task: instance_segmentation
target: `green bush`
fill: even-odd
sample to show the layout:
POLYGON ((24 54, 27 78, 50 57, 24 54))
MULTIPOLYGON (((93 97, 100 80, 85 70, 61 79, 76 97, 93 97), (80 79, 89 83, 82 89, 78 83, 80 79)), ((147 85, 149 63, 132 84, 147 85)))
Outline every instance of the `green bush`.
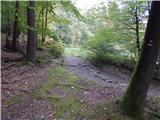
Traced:
POLYGON ((64 47, 62 42, 60 42, 54 41, 54 43, 50 45, 49 46, 49 51, 51 54, 52 55, 57 58, 62 56, 64 52, 64 47))
POLYGON ((94 59, 102 60, 103 60, 108 53, 110 53, 110 54, 115 52, 115 49, 113 49, 115 44, 116 36, 111 29, 107 29, 103 28, 104 29, 100 29, 95 35, 90 38, 86 45, 88 49, 89 50, 90 50, 93 56, 94 57, 96 58, 94 59))

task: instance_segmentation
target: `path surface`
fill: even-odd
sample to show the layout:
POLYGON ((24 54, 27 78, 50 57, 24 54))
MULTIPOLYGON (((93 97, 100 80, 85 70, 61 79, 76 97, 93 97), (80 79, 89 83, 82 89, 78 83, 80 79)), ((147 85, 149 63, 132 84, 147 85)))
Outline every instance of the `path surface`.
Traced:
MULTIPOLYGON (((12 66, 8 69, 2 70, 2 120, 20 120, 24 119, 35 120, 39 120, 43 119, 52 120, 62 118, 66 119, 67 117, 72 116, 74 110, 79 113, 78 116, 77 117, 75 113, 76 120, 88 120, 89 118, 85 115, 79 115, 80 114, 85 113, 93 118, 97 117, 97 119, 95 120, 99 120, 100 117, 105 120, 109 119, 109 117, 104 110, 104 104, 97 114, 96 104, 105 102, 107 100, 115 101, 119 97, 123 95, 128 85, 128 81, 130 78, 130 74, 123 73, 119 71, 119 69, 113 66, 108 66, 101 68, 96 67, 92 65, 89 61, 80 57, 68 56, 64 56, 64 66, 62 65, 62 61, 58 59, 52 59, 49 63, 42 65, 33 67, 25 65, 21 62, 17 62, 12 66), (84 108, 88 111, 87 112, 83 112, 84 108)), ((153 81, 150 87, 148 94, 149 97, 160 96, 160 91, 159 84, 153 81)), ((2 53, 3 57, 14 55, 13 53, 2 53)), ((123 118, 119 120, 127 120, 123 118)), ((3 65, 6 65, 5 61, 3 65)))
MULTIPOLYGON (((97 84, 97 86, 101 86, 103 90, 104 91, 98 91, 96 92, 100 92, 96 94, 98 94, 102 92, 104 92, 104 95, 109 95, 106 93, 111 93, 109 94, 112 95, 107 97, 112 98, 123 95, 123 94, 126 89, 128 85, 131 74, 126 75, 126 74, 121 73, 118 69, 118 68, 112 66, 108 66, 103 68, 98 68, 89 63, 89 61, 80 57, 66 56, 64 59, 64 64, 69 67, 67 68, 69 69, 77 75, 81 77, 87 81, 95 81, 97 84)), ((156 96, 160 96, 160 87, 159 83, 156 83, 156 81, 153 81, 149 89, 148 96, 152 97, 156 96)), ((97 90, 95 89, 94 88, 92 95, 93 97, 94 95, 94 90, 97 90)))

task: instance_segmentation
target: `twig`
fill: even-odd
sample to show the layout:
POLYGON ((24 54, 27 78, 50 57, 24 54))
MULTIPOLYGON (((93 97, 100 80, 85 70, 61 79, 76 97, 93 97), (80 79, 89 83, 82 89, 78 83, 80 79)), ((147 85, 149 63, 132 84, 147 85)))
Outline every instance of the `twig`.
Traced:
POLYGON ((14 63, 12 63, 7 66, 1 68, 1 70, 7 69, 8 68, 16 64, 14 63))
POLYGON ((3 88, 2 86, 2 89, 9 90, 16 90, 22 92, 24 92, 30 94, 30 92, 26 90, 20 89, 8 88, 3 88))

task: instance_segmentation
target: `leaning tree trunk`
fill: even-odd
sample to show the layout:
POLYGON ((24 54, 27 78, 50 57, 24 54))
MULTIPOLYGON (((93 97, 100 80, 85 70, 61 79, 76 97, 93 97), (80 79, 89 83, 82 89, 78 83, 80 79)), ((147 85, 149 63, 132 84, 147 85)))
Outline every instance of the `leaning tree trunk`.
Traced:
POLYGON ((19 32, 18 21, 18 17, 19 5, 19 1, 16 1, 16 7, 15 5, 16 9, 15 12, 15 17, 13 29, 13 35, 12 46, 12 50, 17 51, 18 49, 17 43, 18 41, 17 40, 19 36, 19 32))
POLYGON ((158 53, 160 46, 160 34, 159 36, 160 30, 160 2, 158 1, 153 1, 152 4, 150 13, 145 34, 144 41, 142 49, 138 63, 135 69, 128 88, 124 96, 124 98, 122 102, 122 106, 126 112, 130 115, 134 117, 138 120, 143 120, 144 106, 145 101, 147 96, 147 93, 150 82, 152 78, 153 69, 154 69, 158 54, 158 53))
POLYGON ((34 1, 29 1, 29 5, 27 9, 27 19, 28 31, 28 35, 27 48, 26 53, 27 57, 31 60, 31 62, 35 64, 36 62, 36 38, 35 23, 35 14, 34 5, 35 7, 34 3, 35 5, 34 1))

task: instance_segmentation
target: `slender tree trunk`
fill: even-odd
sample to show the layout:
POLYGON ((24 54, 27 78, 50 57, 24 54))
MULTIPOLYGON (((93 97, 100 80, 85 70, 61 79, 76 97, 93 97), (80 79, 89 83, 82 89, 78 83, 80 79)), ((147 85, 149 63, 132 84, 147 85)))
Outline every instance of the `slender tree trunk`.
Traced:
POLYGON ((124 96, 124 98, 122 102, 122 106, 126 112, 130 115, 134 117, 138 120, 143 120, 144 106, 147 95, 148 88, 151 80, 152 78, 153 69, 154 69, 158 54, 158 53, 160 46, 160 34, 159 36, 160 28, 160 2, 158 1, 153 1, 152 4, 150 13, 148 21, 147 26, 145 33, 144 41, 142 49, 138 63, 135 69, 133 74, 128 88, 124 96))
POLYGON ((139 34, 139 23, 138 14, 137 5, 136 7, 136 11, 135 15, 136 19, 136 41, 138 53, 139 56, 141 51, 140 45, 139 34))
POLYGON ((140 45, 139 34, 139 22, 136 16, 136 41, 138 53, 139 56, 141 51, 140 45))
POLYGON ((31 60, 31 62, 35 64, 36 62, 36 38, 35 23, 35 12, 34 8, 35 4, 34 1, 29 1, 29 5, 27 9, 27 17, 28 31, 28 35, 27 48, 26 53, 27 57, 31 60))
POLYGON ((10 49, 11 49, 11 46, 9 38, 11 37, 11 30, 10 19, 8 17, 8 24, 6 29, 7 29, 6 37, 6 41, 5 48, 10 49))
POLYGON ((19 36, 19 32, 18 21, 18 17, 19 5, 19 1, 16 1, 16 4, 15 17, 13 29, 13 35, 12 46, 12 50, 17 51, 18 49, 17 44, 18 40, 17 42, 19 36))
POLYGON ((43 43, 45 41, 47 28, 48 18, 48 5, 47 3, 45 14, 45 18, 44 31, 45 31, 43 43))
MULTIPOLYGON (((43 6, 40 11, 38 16, 36 28, 37 28, 37 37, 39 33, 39 31, 38 31, 40 27, 40 25, 39 25, 41 20, 40 19, 43 9, 43 6)), ((36 47, 38 47, 38 41, 36 41, 36 47)), ((41 33, 41 32, 40 31, 40 33, 41 33)))
POLYGON ((41 34, 42 38, 42 42, 44 42, 45 41, 44 36, 44 12, 45 8, 43 8, 42 11, 42 36, 41 34))

